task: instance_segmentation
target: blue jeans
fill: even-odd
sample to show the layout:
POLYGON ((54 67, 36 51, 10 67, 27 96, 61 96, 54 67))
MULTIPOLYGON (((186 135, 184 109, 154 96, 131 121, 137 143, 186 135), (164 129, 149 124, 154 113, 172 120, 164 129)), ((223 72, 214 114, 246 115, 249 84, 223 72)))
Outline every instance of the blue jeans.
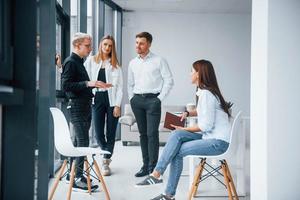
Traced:
POLYGON ((164 173, 169 163, 171 163, 170 168, 169 176, 167 186, 165 190, 165 194, 173 196, 175 195, 180 176, 182 172, 183 164, 183 157, 190 155, 218 155, 224 153, 227 149, 229 144, 223 140, 213 139, 202 139, 202 134, 197 133, 193 133, 183 130, 174 130, 171 134, 161 156, 160 157, 158 162, 155 168, 155 170, 162 174, 164 173))

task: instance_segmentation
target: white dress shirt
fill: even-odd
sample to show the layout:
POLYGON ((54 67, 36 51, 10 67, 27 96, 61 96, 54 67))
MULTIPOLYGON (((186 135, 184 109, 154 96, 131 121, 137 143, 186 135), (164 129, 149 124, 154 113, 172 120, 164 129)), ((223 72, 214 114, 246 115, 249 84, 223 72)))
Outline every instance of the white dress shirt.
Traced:
POLYGON ((158 98, 162 101, 170 91, 174 83, 173 82, 172 74, 169 68, 167 61, 159 56, 156 55, 151 52, 150 51, 144 59, 138 56, 130 61, 128 69, 128 91, 129 101, 133 96, 135 94, 152 93, 156 94, 159 93, 158 98))
MULTIPOLYGON (((109 101, 111 107, 116 106, 121 106, 121 104, 123 93, 122 88, 123 90, 123 78, 122 71, 121 67, 117 66, 117 68, 113 68, 110 62, 110 59, 96 63, 93 56, 91 56, 86 59, 84 65, 91 81, 96 81, 98 78, 98 74, 100 70, 100 69, 102 65, 105 69, 106 83, 110 83, 114 86, 112 87, 107 89, 95 88, 92 90, 94 96, 97 91, 108 91, 108 95, 109 101)), ((93 101, 94 103, 94 98, 93 101)))
POLYGON ((203 134, 203 139, 219 139, 225 141, 229 143, 230 137, 230 124, 229 119, 227 113, 224 112, 220 105, 219 99, 215 96, 208 90, 206 90, 198 89, 196 95, 199 97, 197 107, 197 115, 198 123, 197 121, 198 126, 201 130, 200 134, 203 134))

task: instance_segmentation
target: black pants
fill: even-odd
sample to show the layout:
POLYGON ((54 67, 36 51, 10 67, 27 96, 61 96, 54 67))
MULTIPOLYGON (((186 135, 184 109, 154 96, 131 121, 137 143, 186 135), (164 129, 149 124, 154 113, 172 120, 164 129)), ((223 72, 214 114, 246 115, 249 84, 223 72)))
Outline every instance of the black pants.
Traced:
MULTIPOLYGON (((70 109, 69 107, 70 113, 70 120, 72 123, 74 127, 74 133, 75 137, 73 138, 73 142, 74 146, 79 147, 88 147, 89 145, 89 131, 91 123, 91 100, 84 100, 80 99, 76 100, 72 99, 69 103, 70 109)), ((76 177, 81 177, 83 173, 83 171, 84 157, 79 157, 77 158, 76 159, 76 177)), ((73 158, 72 160, 71 158, 71 164, 72 162, 73 158)))
POLYGON ((116 130, 118 122, 118 116, 117 118, 113 116, 113 113, 114 107, 110 107, 108 96, 108 92, 96 92, 94 101, 93 110, 93 120, 95 128, 96 138, 98 143, 101 148, 101 149, 109 151, 112 154, 108 155, 106 153, 103 157, 108 159, 112 156, 114 148, 115 142, 116 130), (106 135, 104 130, 105 124, 105 118, 106 120, 106 135))
POLYGON ((159 149, 159 131, 158 131, 161 115, 161 101, 157 98, 158 94, 154 94, 140 95, 135 94, 133 98, 130 101, 132 109, 136 119, 140 135, 140 141, 142 153, 143 161, 143 168, 147 168, 152 171, 156 165, 158 159, 159 149))

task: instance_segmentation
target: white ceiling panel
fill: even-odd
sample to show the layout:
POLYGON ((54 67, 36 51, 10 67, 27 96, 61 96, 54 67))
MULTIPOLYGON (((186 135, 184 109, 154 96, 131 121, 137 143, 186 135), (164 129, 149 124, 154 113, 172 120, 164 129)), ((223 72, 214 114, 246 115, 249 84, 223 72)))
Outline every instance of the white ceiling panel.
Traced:
POLYGON ((146 11, 169 12, 182 12, 203 13, 212 13, 210 12, 217 13, 251 13, 251 0, 112 0, 124 9, 130 11, 146 11))

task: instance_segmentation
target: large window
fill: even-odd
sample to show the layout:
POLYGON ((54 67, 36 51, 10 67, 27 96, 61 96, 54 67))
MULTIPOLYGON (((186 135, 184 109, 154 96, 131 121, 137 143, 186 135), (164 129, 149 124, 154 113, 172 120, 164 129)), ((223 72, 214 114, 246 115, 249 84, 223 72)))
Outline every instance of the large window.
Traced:
MULTIPOLYGON (((60 25, 57 21, 56 26, 56 54, 58 54, 61 58, 62 52, 62 28, 61 23, 60 25)), ((56 69, 56 90, 60 90, 61 88, 61 81, 60 79, 61 75, 60 77, 61 72, 59 68, 57 66, 56 69)))
POLYGON ((93 2, 92 1, 94 0, 87 0, 87 32, 88 34, 93 35, 93 19, 92 15, 93 17, 93 13, 92 6, 93 2))
POLYGON ((121 58, 122 50, 121 52, 122 46, 121 42, 122 38, 122 10, 119 6, 115 4, 111 1, 106 1, 104 0, 105 5, 104 8, 104 35, 111 35, 115 38, 117 51, 117 54, 119 62, 121 62, 121 58))
POLYGON ((10 27, 10 22, 11 18, 10 13, 10 8, 9 3, 11 2, 5 1, 0 1, 0 84, 7 81, 12 79, 12 69, 10 61, 11 54, 10 47, 10 33, 9 35, 10 27))
POLYGON ((105 5, 105 20, 104 35, 111 35, 113 36, 114 31, 113 26, 114 28, 114 18, 113 9, 107 5, 105 5))
POLYGON ((122 13, 119 11, 115 10, 114 13, 114 35, 116 42, 116 48, 118 59, 121 64, 122 60, 122 42, 122 13))
POLYGON ((70 2, 71 8, 70 25, 70 39, 72 39, 73 35, 77 32, 79 31, 79 25, 78 8, 78 1, 76 0, 71 0, 70 2))
POLYGON ((0 194, 1 192, 1 187, 2 189, 1 184, 2 181, 1 180, 2 175, 1 177, 2 167, 2 106, 0 103, 0 194))
MULTIPOLYGON (((56 5, 56 41, 55 50, 56 54, 60 55, 61 59, 61 63, 70 54, 69 49, 70 43, 69 39, 70 29, 70 18, 66 10, 69 10, 69 8, 65 8, 66 5, 62 5, 62 1, 58 1, 56 5)), ((64 94, 61 90, 61 75, 62 69, 57 66, 55 68, 55 76, 56 102, 55 100, 56 107, 60 108, 65 114, 67 116, 68 116, 66 112, 66 101, 63 95, 64 94)), ((60 166, 61 162, 60 156, 59 154, 53 146, 52 154, 50 154, 51 160, 53 157, 53 167, 54 169, 50 171, 54 171, 60 166)), ((53 54, 53 58, 54 60, 54 56, 53 54)), ((71 27, 72 29, 72 24, 71 27)))
POLYGON ((4 57, 3 52, 4 54, 4 35, 3 33, 4 29, 3 25, 4 27, 4 12, 3 3, 1 0, 0 5, 0 60, 2 61, 4 57))

